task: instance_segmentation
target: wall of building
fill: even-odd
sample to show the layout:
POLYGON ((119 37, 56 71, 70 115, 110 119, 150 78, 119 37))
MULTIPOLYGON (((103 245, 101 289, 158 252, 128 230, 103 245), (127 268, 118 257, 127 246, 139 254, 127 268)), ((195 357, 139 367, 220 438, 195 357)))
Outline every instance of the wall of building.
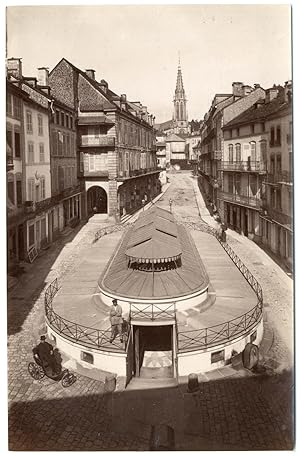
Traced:
POLYGON ((177 358, 178 366, 178 376, 186 376, 192 373, 199 373, 208 372, 222 367, 230 362, 233 351, 240 353, 245 349, 246 344, 250 342, 251 335, 256 331, 256 339, 252 342, 258 346, 261 342, 263 335, 263 321, 261 320, 259 324, 249 332, 248 336, 243 336, 230 343, 217 346, 212 349, 197 351, 199 352, 179 353, 177 358), (217 352, 224 350, 224 360, 215 363, 211 363, 211 354, 217 352))

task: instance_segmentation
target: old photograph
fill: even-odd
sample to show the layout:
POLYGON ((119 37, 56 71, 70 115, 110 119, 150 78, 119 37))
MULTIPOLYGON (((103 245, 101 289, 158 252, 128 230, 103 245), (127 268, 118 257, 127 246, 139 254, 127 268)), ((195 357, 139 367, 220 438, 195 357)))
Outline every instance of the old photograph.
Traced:
POLYGON ((7 450, 12 451, 217 451, 294 450, 295 440, 294 305, 294 244, 292 6, 287 4, 263 4, 49 5, 5 7, 6 180, 7 379, 7 450))

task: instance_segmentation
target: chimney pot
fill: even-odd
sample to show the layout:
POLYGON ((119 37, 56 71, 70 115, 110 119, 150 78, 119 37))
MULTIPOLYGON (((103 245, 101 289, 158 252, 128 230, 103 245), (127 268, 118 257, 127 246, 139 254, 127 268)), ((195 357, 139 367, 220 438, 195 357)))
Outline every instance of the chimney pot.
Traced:
POLYGON ((44 86, 48 86, 49 69, 46 67, 41 67, 39 68, 38 69, 38 85, 44 86))
POLYGON ((95 70, 93 69, 86 69, 85 72, 88 77, 94 80, 95 80, 95 70))

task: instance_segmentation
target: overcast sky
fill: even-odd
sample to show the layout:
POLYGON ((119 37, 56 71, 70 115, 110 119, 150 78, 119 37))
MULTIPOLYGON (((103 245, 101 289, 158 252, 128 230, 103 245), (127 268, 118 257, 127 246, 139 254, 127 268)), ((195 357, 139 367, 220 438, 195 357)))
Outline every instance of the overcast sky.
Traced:
POLYGON ((159 6, 134 5, 130 6, 57 6, 9 7, 7 11, 7 57, 22 57, 24 76, 35 76, 39 66, 47 66, 51 70, 63 56, 81 69, 92 68, 96 70, 96 79, 105 79, 117 94, 126 93, 128 98, 133 101, 141 100, 156 117, 156 123, 172 119, 173 99, 177 74, 178 54, 180 50, 184 86, 188 100, 189 121, 193 118, 202 119, 215 93, 230 93, 232 81, 240 81, 252 85, 259 82, 265 89, 276 83, 282 83, 291 78, 291 66, 290 9, 288 5, 173 5, 159 6))

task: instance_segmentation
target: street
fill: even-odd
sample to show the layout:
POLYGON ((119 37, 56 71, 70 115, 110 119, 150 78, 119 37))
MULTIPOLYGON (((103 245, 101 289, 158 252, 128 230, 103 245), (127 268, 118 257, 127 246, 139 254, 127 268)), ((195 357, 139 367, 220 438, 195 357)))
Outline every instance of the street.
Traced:
MULTIPOLYGON (((33 380, 28 374, 27 365, 32 359, 32 349, 45 330, 43 290, 56 277, 63 281, 65 275, 76 268, 86 247, 92 244, 96 231, 108 224, 105 220, 90 219, 86 225, 80 226, 58 241, 27 267, 17 286, 8 294, 8 388, 9 410, 9 450, 148 450, 151 425, 168 424, 175 429, 176 449, 185 450, 285 450, 293 448, 293 294, 292 281, 266 253, 250 240, 230 230, 227 231, 227 241, 263 287, 265 332, 263 368, 262 374, 250 375, 243 373, 233 377, 214 378, 204 377, 198 392, 191 395, 186 392, 186 385, 164 389, 109 393, 102 382, 79 375, 76 383, 65 390, 60 383, 45 378, 40 381, 33 380)), ((215 226, 214 220, 210 220, 201 197, 197 192, 194 179, 189 171, 169 174, 170 185, 157 204, 162 208, 169 209, 172 198, 172 211, 177 218, 184 222, 200 222, 199 207, 204 220, 215 226)))

